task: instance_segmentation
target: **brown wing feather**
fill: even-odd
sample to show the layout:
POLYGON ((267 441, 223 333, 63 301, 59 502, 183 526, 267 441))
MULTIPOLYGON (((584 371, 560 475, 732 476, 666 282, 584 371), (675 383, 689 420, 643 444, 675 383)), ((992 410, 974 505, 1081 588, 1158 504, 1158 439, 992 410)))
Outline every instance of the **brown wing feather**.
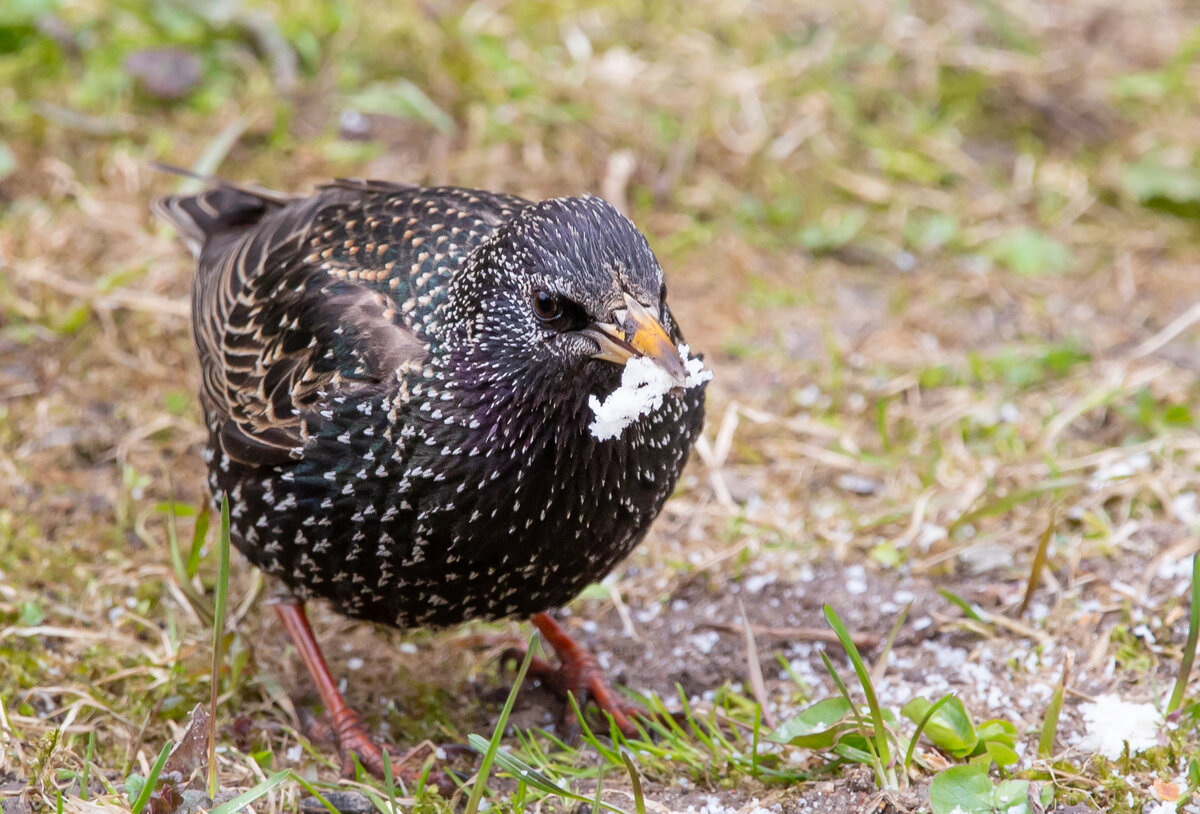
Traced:
MULTIPOLYGON (((393 301, 376 290, 347 279, 329 276, 310 247, 312 226, 324 208, 350 204, 369 190, 351 182, 325 188, 313 198, 293 200, 226 185, 192 196, 175 196, 156 201, 154 209, 197 247, 197 271, 193 288, 193 328, 203 372, 201 398, 209 423, 220 435, 225 453, 246 464, 273 465, 300 456, 311 425, 319 421, 318 404, 346 390, 395 386, 397 370, 425 355, 425 347, 404 324, 393 301)), ((373 183, 370 192, 376 193, 403 188, 373 183)))

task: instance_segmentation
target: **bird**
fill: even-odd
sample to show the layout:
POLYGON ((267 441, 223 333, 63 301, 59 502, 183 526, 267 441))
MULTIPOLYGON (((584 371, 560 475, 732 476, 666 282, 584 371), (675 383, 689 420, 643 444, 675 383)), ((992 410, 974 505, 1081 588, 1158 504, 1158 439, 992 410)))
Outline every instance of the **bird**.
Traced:
POLYGON ((213 501, 228 500, 232 543, 280 588, 273 608, 301 656, 330 719, 345 773, 357 762, 376 775, 383 774, 383 749, 340 691, 306 617, 305 603, 322 600, 344 616, 403 630, 450 627, 471 620, 529 619, 556 654, 558 666, 534 658, 533 669, 549 686, 596 704, 629 733, 633 711, 611 690, 591 653, 569 635, 553 613, 620 563, 644 537, 675 487, 703 424, 705 386, 683 387, 682 334, 669 308, 663 271, 644 234, 605 199, 588 194, 537 201, 476 189, 339 178, 297 195, 210 178, 200 192, 159 197, 150 208, 178 232, 195 257, 191 310, 193 337, 201 371, 200 402, 208 432, 204 456, 213 501), (657 408, 635 419, 618 437, 601 441, 589 429, 589 401, 618 389, 626 362, 647 358, 672 377, 673 386, 657 408))

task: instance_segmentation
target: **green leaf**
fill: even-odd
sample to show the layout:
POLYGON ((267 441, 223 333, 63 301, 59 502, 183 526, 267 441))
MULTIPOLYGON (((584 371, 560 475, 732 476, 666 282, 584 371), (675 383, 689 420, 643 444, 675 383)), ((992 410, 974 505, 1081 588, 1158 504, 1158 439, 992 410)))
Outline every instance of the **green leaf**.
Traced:
POLYGON ((1060 273, 1069 269, 1074 259, 1069 247, 1038 230, 1030 227, 1022 227, 990 242, 985 248, 986 254, 1011 271, 1022 276, 1044 276, 1060 273))
MULTIPOLYGON (((924 733, 938 748, 960 758, 970 755, 975 749, 979 740, 972 721, 961 700, 957 697, 951 697, 940 706, 929 718, 925 726, 924 733)), ((904 716, 915 723, 920 722, 934 704, 919 696, 907 703, 901 711, 904 716)))
POLYGON ((958 809, 964 814, 975 814, 979 812, 991 812, 993 796, 995 788, 983 767, 976 765, 955 766, 939 774, 934 778, 929 787, 930 801, 934 814, 951 814, 958 809))
POLYGON ((1200 171, 1190 166, 1172 167, 1159 164, 1152 161, 1147 161, 1128 165, 1123 174, 1123 185, 1126 193, 1147 208, 1184 218, 1200 219, 1200 171))
POLYGON ((1124 171, 1122 180, 1125 191, 1144 205, 1156 199, 1164 199, 1178 203, 1183 203, 1200 201, 1200 172, 1190 167, 1169 167, 1151 162, 1140 162, 1127 165, 1124 171))
POLYGON ((20 624, 27 627, 33 627, 41 624, 45 618, 45 613, 41 606, 35 601, 30 600, 23 603, 20 607, 20 624))
POLYGON ((1112 93, 1119 98, 1144 102, 1153 102, 1160 101, 1172 93, 1177 83, 1169 71, 1151 71, 1147 72, 1126 74, 1113 79, 1110 86, 1112 93))
POLYGON ((1024 780, 1008 780, 995 785, 987 775, 987 763, 981 762, 951 768, 936 776, 930 784, 930 801, 934 814, 952 814, 957 811, 963 814, 1029 814, 1028 802, 1029 784, 1024 780))
POLYGON ((1016 727, 1010 722, 1000 719, 991 719, 976 726, 976 734, 980 742, 994 742, 1011 748, 1015 746, 1017 735, 1016 727))
POLYGON ((941 247, 954 238, 959 229, 959 222, 953 215, 937 212, 925 215, 914 215, 905 222, 903 232, 906 243, 914 250, 922 252, 929 252, 941 247))
POLYGON ((844 727, 838 727, 851 712, 851 704, 843 698, 835 697, 818 701, 804 710, 798 715, 782 723, 769 735, 768 740, 779 743, 785 743, 811 749, 825 749, 831 747, 844 727))
POLYGON ((454 120, 417 86, 406 78, 389 82, 374 82, 348 99, 349 105, 363 112, 390 115, 423 121, 444 134, 453 134, 456 128, 454 120))
POLYGON ((808 225, 800 232, 800 242, 807 249, 817 254, 835 251, 849 244, 858 234, 866 223, 867 215, 862 209, 851 209, 835 219, 827 217, 822 223, 808 225))
POLYGON ((16 155, 5 141, 0 140, 0 182, 16 171, 18 164, 16 155))
POLYGON ((1027 780, 1010 780, 1001 782, 997 785, 993 794, 993 810, 1005 814, 1028 814, 1029 810, 1028 802, 1029 784, 1027 780))
POLYGON ((1015 765, 1019 762, 1019 756, 1013 749, 1008 746, 996 741, 988 741, 984 743, 986 752, 996 764, 1004 768, 1015 765))

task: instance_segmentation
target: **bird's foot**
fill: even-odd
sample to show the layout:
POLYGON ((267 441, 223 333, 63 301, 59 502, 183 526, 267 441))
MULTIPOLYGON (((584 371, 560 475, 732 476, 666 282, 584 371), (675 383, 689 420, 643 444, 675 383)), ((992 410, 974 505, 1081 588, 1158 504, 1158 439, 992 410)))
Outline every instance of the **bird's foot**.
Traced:
MULTIPOLYGON (((386 776, 384 764, 384 748, 370 735, 360 717, 351 708, 347 707, 340 711, 336 723, 327 716, 317 718, 302 716, 305 734, 312 740, 336 745, 340 757, 342 777, 354 779, 357 764, 376 777, 382 778, 386 776)), ((420 782, 426 761, 432 756, 439 760, 446 754, 473 753, 468 747, 451 744, 439 746, 426 742, 405 752, 387 751, 393 778, 410 788, 420 782)), ((426 782, 435 786, 445 795, 452 793, 458 788, 448 773, 435 765, 429 772, 426 782)))
POLYGON ((594 655, 570 636, 560 624, 546 613, 533 616, 532 622, 557 655, 560 663, 556 666, 538 657, 531 658, 529 674, 568 702, 563 715, 562 723, 570 738, 578 733, 579 723, 568 697, 573 695, 581 711, 590 700, 602 711, 608 713, 619 730, 628 737, 637 736, 638 730, 630 718, 645 714, 639 708, 627 702, 615 693, 607 683, 594 655))
MULTIPOLYGON (((329 721, 325 726, 307 726, 315 736, 335 741, 340 752, 342 776, 354 778, 356 759, 366 770, 379 777, 385 777, 383 750, 371 737, 357 712, 348 704, 336 684, 313 634, 302 605, 296 602, 280 602, 273 607, 298 650, 327 710, 329 721)), ((432 751, 430 747, 421 746, 400 754, 388 753, 394 777, 408 786, 420 782, 424 760, 418 761, 421 755, 432 751)), ((444 793, 453 793, 457 787, 448 773, 436 767, 428 774, 428 781, 444 793)))

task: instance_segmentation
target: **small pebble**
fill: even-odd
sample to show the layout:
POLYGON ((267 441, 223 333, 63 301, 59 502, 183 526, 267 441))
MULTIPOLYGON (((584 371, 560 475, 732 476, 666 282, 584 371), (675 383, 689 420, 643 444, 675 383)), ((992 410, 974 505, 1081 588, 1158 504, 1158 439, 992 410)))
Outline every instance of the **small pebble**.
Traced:
MULTIPOLYGON (((331 805, 343 814, 368 814, 372 809, 372 805, 369 799, 360 793, 349 791, 328 791, 323 794, 331 805)), ((310 796, 302 799, 299 806, 302 814, 327 814, 328 810, 316 797, 310 796)))

